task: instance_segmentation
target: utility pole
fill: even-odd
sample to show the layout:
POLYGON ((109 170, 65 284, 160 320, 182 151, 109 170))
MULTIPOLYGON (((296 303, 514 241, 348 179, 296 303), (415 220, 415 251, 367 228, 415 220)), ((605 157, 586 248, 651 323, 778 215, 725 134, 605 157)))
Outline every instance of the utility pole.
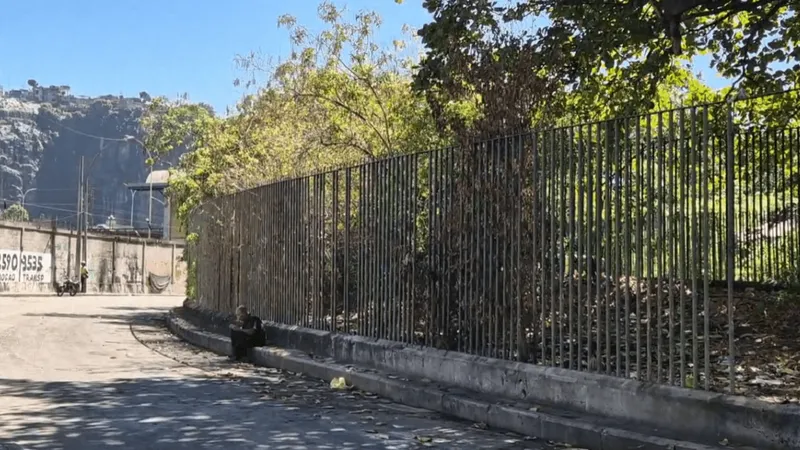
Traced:
POLYGON ((81 156, 79 172, 78 184, 77 207, 77 232, 76 255, 76 262, 75 266, 76 270, 76 276, 80 275, 79 274, 81 258, 82 237, 83 201, 84 157, 81 156))
POLYGON ((84 187, 84 193, 85 197, 84 204, 84 218, 83 225, 84 223, 83 238, 83 248, 84 260, 88 259, 88 237, 89 221, 90 215, 89 211, 92 200, 91 190, 87 175, 84 187))
POLYGON ((153 164, 150 164, 149 183, 149 197, 148 201, 149 205, 148 218, 148 239, 152 238, 151 237, 152 223, 152 211, 153 189, 153 164))

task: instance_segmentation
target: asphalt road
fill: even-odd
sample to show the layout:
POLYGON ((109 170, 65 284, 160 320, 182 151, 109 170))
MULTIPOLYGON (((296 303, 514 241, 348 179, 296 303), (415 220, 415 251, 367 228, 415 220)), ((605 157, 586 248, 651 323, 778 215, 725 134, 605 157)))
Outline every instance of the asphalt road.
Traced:
POLYGON ((91 297, 60 298, 54 297, 0 297, 0 448, 99 450, 103 449, 357 449, 406 449, 427 447, 453 449, 550 449, 562 446, 487 430, 480 425, 449 420, 435 413, 399 405, 362 392, 332 390, 326 383, 300 375, 230 363, 224 358, 191 347, 170 335, 163 326, 163 313, 182 302, 178 297, 91 297))

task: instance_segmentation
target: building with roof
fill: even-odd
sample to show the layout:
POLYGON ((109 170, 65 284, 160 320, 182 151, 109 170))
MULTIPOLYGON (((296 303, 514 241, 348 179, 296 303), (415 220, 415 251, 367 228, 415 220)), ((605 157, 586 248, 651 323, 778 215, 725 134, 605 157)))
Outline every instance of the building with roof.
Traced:
MULTIPOLYGON (((131 201, 131 219, 134 215, 134 201, 137 194, 141 192, 149 197, 152 192, 150 199, 152 208, 163 207, 163 223, 158 225, 150 223, 148 225, 155 235, 160 235, 161 238, 167 240, 181 240, 185 239, 185 232, 181 229, 176 212, 172 207, 169 196, 165 195, 165 191, 168 185, 170 175, 168 170, 154 170, 148 176, 144 182, 138 183, 129 183, 125 185, 132 192, 131 201)), ((149 210, 144 212, 149 215, 149 210)))

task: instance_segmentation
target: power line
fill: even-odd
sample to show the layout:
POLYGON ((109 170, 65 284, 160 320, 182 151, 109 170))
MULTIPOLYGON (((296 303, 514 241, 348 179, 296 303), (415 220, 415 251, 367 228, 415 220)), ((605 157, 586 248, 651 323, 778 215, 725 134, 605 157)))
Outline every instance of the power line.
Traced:
MULTIPOLYGON (((30 203, 26 202, 25 207, 34 207, 47 210, 70 213, 74 216, 77 216, 82 213, 73 209, 61 208, 50 206, 45 206, 48 204, 30 203)), ((94 217, 105 218, 110 214, 117 213, 126 218, 130 216, 124 213, 128 211, 122 210, 114 210, 106 208, 95 208, 93 209, 103 211, 103 213, 86 213, 89 215, 94 217)), ((138 214, 133 214, 135 219, 145 220, 148 216, 145 214, 140 213, 138 214)), ((3 199, 4 202, 10 202, 13 200, 3 199)))
POLYGON ((112 138, 99 136, 79 131, 55 121, 48 118, 44 118, 48 121, 54 124, 74 133, 80 135, 98 140, 110 141, 117 142, 129 142, 129 139, 119 138, 112 138))

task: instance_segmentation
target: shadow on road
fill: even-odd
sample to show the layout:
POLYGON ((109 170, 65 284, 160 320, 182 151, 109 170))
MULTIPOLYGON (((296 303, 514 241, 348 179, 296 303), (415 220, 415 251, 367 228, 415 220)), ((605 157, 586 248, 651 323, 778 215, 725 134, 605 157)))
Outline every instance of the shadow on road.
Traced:
POLYGON ((302 416, 282 417, 275 408, 270 408, 261 401, 255 401, 213 385, 225 382, 201 379, 143 379, 121 380, 109 383, 41 382, 0 379, 0 396, 21 398, 41 403, 42 407, 1 412, 3 434, 29 448, 45 449, 170 448, 254 448, 256 442, 270 443, 266 448, 277 448, 286 444, 302 446, 297 448, 324 448, 326 437, 330 432, 314 420, 303 421, 302 416), (258 419, 254 413, 256 406, 261 410, 258 419))
POLYGON ((103 309, 114 310, 121 310, 130 311, 126 313, 116 312, 108 314, 104 313, 96 314, 62 313, 55 312, 41 313, 25 313, 24 316, 29 317, 40 317, 69 319, 94 320, 104 323, 124 326, 148 324, 154 321, 159 321, 164 319, 170 308, 113 308, 109 307, 103 309))
POLYGON ((466 427, 430 429, 432 421, 422 416, 416 419, 405 414, 404 419, 381 419, 382 412, 378 409, 342 411, 331 405, 298 404, 271 401, 256 393, 247 379, 232 380, 196 377, 179 379, 162 378, 124 379, 106 383, 55 382, 33 382, 24 380, 0 379, 0 398, 17 398, 25 408, 3 409, 0 413, 0 435, 31 449, 49 449, 89 450, 114 448, 135 449, 227 448, 299 449, 416 448, 426 441, 425 435, 434 435, 440 442, 437 448, 472 448, 476 449, 521 448, 509 441, 504 445, 502 435, 477 432, 466 427))

